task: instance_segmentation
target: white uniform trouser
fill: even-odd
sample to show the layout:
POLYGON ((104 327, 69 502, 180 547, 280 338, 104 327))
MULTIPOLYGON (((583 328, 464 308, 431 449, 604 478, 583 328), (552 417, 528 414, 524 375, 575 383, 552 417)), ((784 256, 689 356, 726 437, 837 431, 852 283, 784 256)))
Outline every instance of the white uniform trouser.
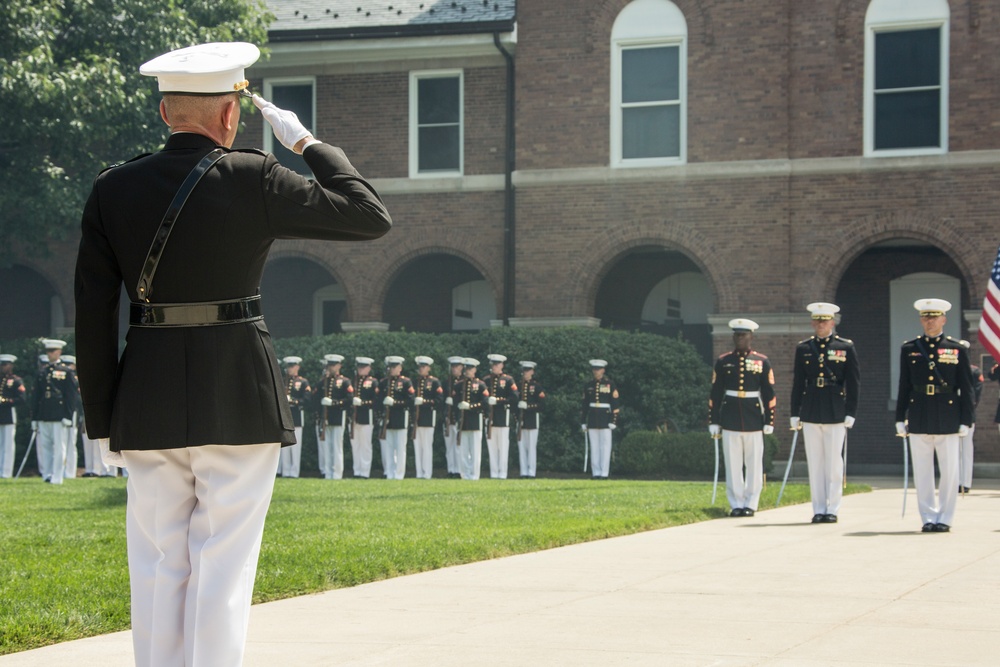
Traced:
POLYGON ((48 479, 54 484, 62 484, 66 462, 66 448, 69 429, 63 425, 61 421, 44 421, 38 423, 38 432, 36 444, 38 448, 40 459, 40 465, 44 466, 44 470, 40 470, 43 476, 48 479))
POLYGON ((955 434, 934 435, 910 433, 909 438, 914 480, 917 495, 919 512, 923 523, 939 523, 951 526, 956 507, 958 480, 959 454, 959 436, 955 434), (939 487, 936 495, 935 489, 934 458, 936 452, 940 474, 939 487))
POLYGON ((838 515, 842 498, 844 470, 842 452, 846 428, 842 422, 838 423, 824 424, 802 422, 802 432, 807 458, 813 513, 838 515))
POLYGON ((536 473, 537 443, 538 435, 538 429, 530 429, 522 428, 518 442, 520 470, 522 476, 534 477, 536 473))
POLYGON ((302 427, 297 425, 294 429, 296 444, 281 449, 279 471, 282 477, 291 478, 298 478, 300 474, 300 467, 302 443, 302 427))
POLYGON ((404 478, 406 467, 406 448, 408 437, 408 429, 405 428, 401 429, 387 429, 386 443, 387 459, 387 469, 386 473, 387 479, 393 479, 400 480, 404 478))
POLYGON ((763 431, 736 431, 722 430, 722 446, 725 462, 727 498, 732 509, 747 508, 756 511, 763 485, 763 431), (744 476, 744 466, 746 471, 744 476))
POLYGON ((13 475, 15 452, 16 418, 16 412, 14 418, 14 423, 8 424, 0 425, 0 478, 11 478, 13 475))
POLYGON ((84 430, 82 437, 85 467, 85 472, 101 476, 117 476, 117 468, 112 466, 105 465, 101 457, 100 449, 98 440, 89 438, 84 430))
POLYGON ((421 427, 419 426, 415 428, 414 442, 414 458, 417 478, 428 479, 432 478, 433 464, 433 451, 434 427, 421 427))
POLYGON ((588 429, 588 437, 590 448, 591 469, 593 477, 609 477, 609 471, 612 447, 612 430, 608 428, 601 429, 588 429))
POLYGON ((379 438, 381 458, 382 463, 383 473, 386 479, 392 479, 394 475, 394 470, 395 466, 394 459, 394 453, 391 449, 388 443, 388 428, 386 431, 386 438, 379 438))
POLYGON ((77 442, 79 430, 74 419, 74 425, 67 428, 67 439, 64 478, 76 478, 78 463, 78 455, 77 442))
MULTIPOLYGON (((316 426, 317 450, 317 459, 318 469, 322 478, 329 479, 328 472, 328 446, 325 440, 325 435, 321 435, 320 428, 321 424, 319 419, 317 419, 316 426)), ((326 435, 330 429, 327 425, 326 435)))
POLYGON ((463 479, 476 480, 480 478, 482 451, 482 433, 480 429, 474 430, 464 430, 459 432, 459 444, 458 453, 461 466, 461 474, 463 479))
POLYGON ((461 473, 461 468, 458 455, 458 437, 457 424, 445 425, 444 434, 445 454, 447 466, 448 474, 461 473))
POLYGON ((961 455, 960 468, 960 485, 967 488, 972 488, 974 457, 973 452, 974 448, 973 443, 973 439, 975 431, 975 423, 970 428, 968 435, 964 438, 960 438, 960 451, 961 455))
POLYGON ((342 479, 344 467, 343 439, 345 426, 332 426, 328 424, 325 429, 323 439, 319 439, 319 433, 317 429, 317 441, 321 464, 321 473, 325 479, 342 479))
POLYGON ((372 462, 372 442, 373 424, 354 424, 354 436, 351 440, 353 467, 354 476, 368 478, 370 474, 372 462))
POLYGON ((508 474, 509 446, 509 427, 502 427, 492 426, 490 434, 487 443, 491 478, 506 479, 508 474))
POLYGON ((132 636, 137 667, 239 667, 242 663, 255 575, 265 519, 274 486, 274 472, 279 462, 279 443, 255 445, 212 445, 168 450, 123 452, 128 469, 127 538, 131 593, 132 636))

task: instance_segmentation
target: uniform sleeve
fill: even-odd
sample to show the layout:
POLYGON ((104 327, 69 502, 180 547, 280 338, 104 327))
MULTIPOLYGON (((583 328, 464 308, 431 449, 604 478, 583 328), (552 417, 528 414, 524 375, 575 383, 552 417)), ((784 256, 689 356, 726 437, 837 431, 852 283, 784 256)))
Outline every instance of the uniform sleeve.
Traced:
POLYGON ((617 424, 620 408, 621 401, 620 400, 620 395, 616 385, 612 382, 610 383, 611 393, 610 403, 611 407, 611 423, 617 424))
POLYGON ((444 388, 442 384, 439 380, 435 380, 432 387, 431 398, 434 409, 440 409, 444 404, 444 388))
POLYGON ((763 364, 763 373, 764 377, 761 384, 761 396, 764 407, 764 424, 774 426, 776 406, 776 398, 774 374, 769 359, 764 359, 763 364))
POLYGON ((710 424, 720 424, 720 415, 722 400, 724 393, 724 385, 720 371, 721 360, 717 360, 713 369, 712 383, 709 402, 709 416, 710 424))
POLYGON ((82 380, 80 384, 83 410, 86 418, 86 431, 92 439, 108 438, 110 434, 112 408, 114 403, 118 365, 118 310, 122 279, 118 263, 103 228, 98 197, 100 182, 99 178, 95 183, 84 209, 82 220, 82 234, 78 252, 75 277, 75 325, 77 364, 82 380))
POLYGON ((895 416, 895 422, 902 422, 906 420, 906 416, 909 405, 912 388, 910 378, 910 374, 907 362, 907 358, 904 345, 900 352, 899 373, 899 380, 895 416))
POLYGON ((960 409, 961 413, 960 424, 967 426, 972 426, 975 422, 974 392, 973 381, 968 354, 964 347, 959 347, 959 385, 961 390, 960 401, 960 409))
POLYGON ((798 345, 796 349, 794 363, 792 389, 790 399, 790 417, 799 417, 805 388, 805 376, 804 349, 802 345, 798 345))
POLYGON ((847 354, 845 384, 846 395, 845 406, 845 414, 852 417, 856 416, 859 402, 860 388, 860 365, 855 347, 852 344, 848 349, 847 354))

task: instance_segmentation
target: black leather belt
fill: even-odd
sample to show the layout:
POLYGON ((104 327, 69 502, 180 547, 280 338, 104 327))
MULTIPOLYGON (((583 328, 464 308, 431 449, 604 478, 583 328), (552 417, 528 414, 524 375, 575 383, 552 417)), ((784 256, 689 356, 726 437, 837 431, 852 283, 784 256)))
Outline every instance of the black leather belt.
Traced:
POLYGON ((929 396, 951 394, 955 393, 950 386, 945 386, 932 384, 925 385, 925 395, 929 396))
POLYGON ((226 325, 261 320, 263 317, 260 304, 260 295, 256 296, 216 302, 169 304, 151 304, 130 302, 130 325, 137 327, 186 327, 226 325))

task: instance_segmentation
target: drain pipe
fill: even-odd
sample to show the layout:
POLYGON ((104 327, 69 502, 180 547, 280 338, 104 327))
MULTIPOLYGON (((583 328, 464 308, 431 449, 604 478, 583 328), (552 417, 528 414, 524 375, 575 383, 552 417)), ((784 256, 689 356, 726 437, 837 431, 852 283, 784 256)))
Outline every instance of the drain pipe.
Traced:
POLYGON ((504 206, 503 296, 502 311, 502 319, 504 326, 509 326, 510 317, 514 314, 514 299, 516 258, 515 233, 515 195, 512 180, 512 174, 515 167, 515 72, 513 55, 501 44, 499 32, 493 32, 494 44, 506 60, 506 132, 504 206))

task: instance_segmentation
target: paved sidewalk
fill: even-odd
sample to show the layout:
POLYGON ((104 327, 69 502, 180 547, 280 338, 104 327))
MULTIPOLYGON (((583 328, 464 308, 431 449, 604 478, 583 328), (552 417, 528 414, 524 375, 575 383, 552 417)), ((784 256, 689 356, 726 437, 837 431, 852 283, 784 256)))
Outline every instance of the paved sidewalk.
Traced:
MULTIPOLYGON (((912 487, 905 520, 900 518, 902 493, 898 488, 845 497, 839 524, 811 525, 808 504, 763 511, 751 518, 724 519, 444 569, 336 591, 254 606, 245 667, 270 667, 327 665, 427 667, 552 665, 582 667, 616 665, 754 665, 810 667, 820 665, 1000 665, 1000 491, 981 487, 960 500, 952 534, 921 534, 912 487)), ((124 667, 132 664, 129 632, 123 632, 0 657, 0 667, 71 664, 75 667, 124 667)))

